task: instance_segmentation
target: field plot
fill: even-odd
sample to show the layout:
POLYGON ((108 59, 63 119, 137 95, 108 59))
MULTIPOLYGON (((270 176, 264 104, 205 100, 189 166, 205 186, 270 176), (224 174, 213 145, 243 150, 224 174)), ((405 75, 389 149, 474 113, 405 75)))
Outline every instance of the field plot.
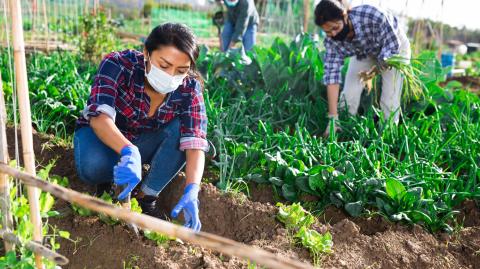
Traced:
MULTIPOLYGON (((333 253, 325 257, 322 262, 322 268, 393 268, 401 265, 406 268, 467 268, 480 263, 478 252, 480 248, 480 212, 473 201, 469 201, 459 206, 461 212, 458 218, 464 225, 462 229, 452 234, 441 233, 433 235, 420 226, 409 227, 401 224, 391 223, 378 216, 366 218, 352 218, 340 210, 331 206, 318 216, 314 229, 320 232, 331 231, 333 238, 333 253)), ((64 268, 239 268, 249 268, 250 264, 237 258, 232 258, 195 246, 174 241, 168 241, 159 246, 153 241, 145 239, 138 240, 132 232, 123 226, 111 226, 103 222, 97 217, 84 217, 74 214, 67 203, 57 202, 55 209, 62 213, 62 217, 52 218, 48 221, 62 230, 70 231, 70 240, 60 240, 61 247, 59 252, 70 258, 70 264, 64 268), (123 260, 118 260, 118 254, 129 258, 123 260)), ((261 247, 269 251, 308 262, 312 262, 308 251, 294 244, 284 226, 276 220, 278 209, 274 206, 273 191, 266 185, 251 184, 251 200, 243 195, 222 194, 218 189, 210 184, 204 184, 200 195, 201 205, 201 219, 214 221, 204 221, 204 230, 249 244, 261 247)), ((51 170, 52 174, 68 177, 72 188, 82 191, 92 191, 79 182, 75 173, 72 149, 52 144, 49 136, 35 135, 35 150, 42 153, 38 156, 39 163, 45 164, 54 158, 62 161, 51 170)), ((172 201, 181 195, 179 188, 182 179, 178 178, 159 199, 163 211, 169 211, 173 206, 172 201)), ((13 139, 13 129, 9 129, 9 138, 13 139)))
MULTIPOLYGON (((167 22, 181 22, 191 27, 202 43, 195 66, 203 81, 202 98, 208 120, 207 138, 215 147, 217 155, 208 154, 199 194, 199 212, 203 231, 237 241, 318 268, 480 268, 480 53, 471 52, 455 57, 466 68, 443 63, 436 47, 415 47, 410 63, 396 56, 385 60, 389 67, 376 66, 377 70, 398 69, 404 78, 398 123, 383 115, 381 99, 383 88, 380 76, 360 72, 365 84, 357 116, 340 109, 338 117, 328 117, 327 89, 322 79, 325 74, 325 48, 316 33, 298 33, 310 2, 277 0, 258 3, 265 32, 257 35, 263 42, 244 54, 231 50, 226 53, 218 50, 217 30, 212 24, 213 9, 192 9, 191 5, 178 2, 155 5, 148 1, 135 3, 135 7, 143 6, 142 10, 123 14, 109 1, 95 2, 91 11, 86 3, 48 1, 44 11, 35 11, 33 3, 23 1, 25 37, 35 46, 26 52, 26 70, 33 136, 34 165, 40 179, 80 192, 96 196, 108 203, 118 205, 111 193, 94 194, 96 188, 81 182, 75 167, 73 139, 77 120, 81 117, 103 58, 112 51, 143 50, 144 35, 155 25, 167 22), (43 22, 35 14, 48 14, 48 8, 57 11, 43 22), (48 47, 59 43, 69 46, 69 50, 48 47), (286 13, 293 16, 281 20, 286 13)), ((253 261, 226 255, 167 235, 145 230, 138 235, 118 219, 57 198, 46 191, 38 196, 43 245, 69 259, 61 268, 81 269, 86 268, 265 268, 253 261)), ((0 202, 9 201, 14 233, 20 240, 14 251, 8 251, 8 244, 0 244, 0 268, 35 269, 35 255, 25 244, 33 239, 35 234, 27 187, 19 179, 7 178, 12 188, 5 193, 4 177, 0 177, 0 202)), ((7 143, 11 166, 22 170, 25 164, 19 126, 19 84, 16 79, 21 72, 14 63, 22 49, 14 49, 10 43, 7 20, 1 21, 0 90, 5 103, 7 127, 7 143)), ((183 170, 159 195, 153 216, 181 225, 184 219, 172 220, 169 214, 183 195, 186 176, 183 170)), ((7 231, 9 219, 3 212, 6 203, 0 203, 0 235, 7 231)), ((137 172, 145 178, 151 166, 140 164, 137 172)), ((141 213, 139 201, 132 199, 130 211, 141 213)), ((54 262, 42 258, 46 269, 57 268, 54 262)), ((344 79, 350 59, 347 58, 341 72, 344 79)), ((138 185, 132 197, 141 198, 138 185)), ((304 24, 313 27, 311 19, 304 24)))

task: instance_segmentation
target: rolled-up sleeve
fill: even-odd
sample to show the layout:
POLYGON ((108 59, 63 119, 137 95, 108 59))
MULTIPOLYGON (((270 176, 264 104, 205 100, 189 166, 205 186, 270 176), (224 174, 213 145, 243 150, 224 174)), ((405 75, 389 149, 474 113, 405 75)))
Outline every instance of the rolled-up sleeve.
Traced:
POLYGON ((179 149, 183 151, 189 149, 199 149, 207 152, 209 149, 209 145, 206 139, 207 133, 207 124, 208 122, 205 105, 202 90, 203 92, 202 86, 197 80, 189 84, 190 87, 188 95, 184 97, 183 108, 181 115, 181 127, 180 131, 181 135, 180 142, 180 147, 179 149))
POLYGON ((115 121, 116 114, 115 103, 118 91, 117 90, 123 79, 123 71, 121 66, 116 58, 115 53, 113 53, 106 56, 99 66, 99 70, 94 80, 91 90, 90 96, 87 102, 87 105, 81 114, 86 120, 90 120, 91 117, 96 117, 102 113, 107 115, 115 121))
POLYGON ((324 72, 323 81, 325 85, 340 84, 342 80, 341 74, 341 70, 344 60, 345 56, 341 52, 341 51, 336 49, 332 42, 326 39, 325 43, 325 47, 326 51, 324 57, 324 72))

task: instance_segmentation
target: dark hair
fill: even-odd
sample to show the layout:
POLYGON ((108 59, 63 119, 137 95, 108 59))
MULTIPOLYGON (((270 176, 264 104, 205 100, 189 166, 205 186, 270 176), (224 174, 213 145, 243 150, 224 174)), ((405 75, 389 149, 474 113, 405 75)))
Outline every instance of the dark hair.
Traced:
POLYGON ((347 6, 340 0, 321 0, 315 9, 315 25, 321 26, 327 22, 331 21, 344 20, 344 12, 348 10, 347 6))
POLYGON ((189 75, 203 82, 200 75, 196 70, 196 61, 199 55, 199 49, 196 38, 193 32, 185 25, 177 23, 165 23, 160 25, 159 25, 152 30, 145 42, 145 49, 150 55, 155 50, 163 46, 173 46, 189 56, 191 63, 189 75))

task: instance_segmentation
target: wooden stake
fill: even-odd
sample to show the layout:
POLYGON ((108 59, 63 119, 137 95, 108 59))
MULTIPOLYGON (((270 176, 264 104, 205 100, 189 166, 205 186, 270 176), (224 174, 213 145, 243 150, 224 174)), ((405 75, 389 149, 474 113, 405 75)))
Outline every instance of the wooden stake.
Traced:
POLYGON ((310 0, 304 0, 303 3, 303 9, 304 13, 303 22, 303 32, 306 33, 308 32, 309 17, 310 5, 310 0))
POLYGON ((32 0, 32 16, 31 20, 32 26, 32 31, 35 31, 36 25, 37 23, 36 18, 37 20, 36 16, 38 7, 37 6, 37 0, 32 0))
POLYGON ((99 4, 98 0, 94 0, 93 7, 93 15, 96 16, 99 8, 99 4))
POLYGON ((23 244, 19 238, 13 233, 5 230, 0 230, 0 238, 7 242, 21 246, 23 246, 32 251, 60 265, 64 265, 68 264, 69 260, 65 257, 53 251, 46 247, 41 244, 34 241, 29 241, 23 244))
POLYGON ((89 11, 89 0, 85 0, 84 13, 85 16, 88 15, 89 11))
MULTIPOLYGON (((15 75, 17 86, 18 96, 20 115, 21 133, 23 153, 23 159, 25 164, 25 168, 28 173, 34 176, 36 175, 35 168, 35 161, 33 147, 32 127, 30 106, 27 75, 24 42, 23 27, 20 1, 16 0, 10 0, 12 14, 12 18, 14 59, 16 75, 15 75)), ((30 210, 30 219, 33 225, 33 241, 42 242, 42 221, 40 216, 39 199, 39 191, 35 188, 29 187, 27 188, 30 210)), ((43 268, 42 263, 41 256, 36 253, 35 258, 36 265, 39 269, 43 268)))
POLYGON ((47 13, 46 1, 48 0, 42 0, 42 6, 44 21, 45 26, 46 44, 46 48, 47 54, 49 51, 49 27, 47 13))
POLYGON ((250 246, 225 238, 212 234, 204 232, 197 233, 190 229, 150 216, 129 211, 129 210, 109 204, 102 200, 40 179, 27 173, 20 171, 5 164, 0 163, 0 172, 6 173, 20 180, 25 184, 36 187, 57 197, 83 207, 124 221, 133 224, 142 229, 156 232, 184 240, 228 255, 240 257, 270 268, 281 269, 288 269, 299 268, 306 269, 313 268, 311 265, 279 256, 258 248, 250 246))
MULTIPOLYGON (((13 232, 13 222, 12 215, 10 209, 10 184, 8 175, 4 174, 0 174, 0 209, 2 216, 2 228, 13 232)), ((3 91, 1 73, 0 74, 0 162, 8 163, 9 161, 6 131, 7 114, 6 113, 5 103, 3 91)), ((8 242, 4 242, 6 251, 11 251, 15 249, 15 245, 8 242)))

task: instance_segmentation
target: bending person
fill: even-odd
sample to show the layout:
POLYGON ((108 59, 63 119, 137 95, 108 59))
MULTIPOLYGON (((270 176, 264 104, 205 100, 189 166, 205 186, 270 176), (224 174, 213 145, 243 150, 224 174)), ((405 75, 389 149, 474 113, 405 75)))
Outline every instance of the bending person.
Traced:
POLYGON ((96 75, 86 107, 78 121, 74 137, 74 149, 77 172, 81 180, 89 184, 109 186, 112 182, 124 187, 117 199, 124 200, 136 186, 142 183, 137 198, 144 213, 153 215, 156 208, 156 198, 163 189, 177 174, 186 165, 186 183, 183 195, 171 214, 173 218, 183 211, 185 219, 185 226, 199 232, 201 228, 198 197, 208 143, 206 139, 207 120, 202 92, 203 88, 202 80, 195 70, 195 64, 199 51, 195 38, 191 30, 180 24, 167 23, 154 28, 146 40, 143 52, 132 50, 111 53, 104 58, 96 75), (142 180, 142 164, 150 164, 150 169, 146 177, 142 180))
MULTIPOLYGON (((411 55, 409 39, 400 27, 397 19, 389 13, 370 5, 361 5, 348 10, 341 0, 322 0, 315 8, 315 23, 323 29, 327 36, 324 42, 326 50, 324 61, 324 82, 327 88, 329 118, 338 118, 337 106, 341 80, 341 68, 346 57, 353 56, 350 60, 342 93, 340 97, 340 106, 346 105, 350 114, 355 115, 358 109, 361 96, 364 86, 360 79, 359 73, 371 70, 376 66, 381 66, 379 71, 382 76, 382 91, 380 104, 385 118, 392 117, 394 121, 398 123, 403 80, 400 72, 387 66, 386 60, 393 56, 399 56, 408 61, 411 55)), ((329 125, 323 135, 329 135, 329 125)))
POLYGON ((224 2, 227 7, 227 17, 223 27, 223 31, 221 36, 222 40, 222 50, 225 52, 232 48, 239 49, 243 45, 244 50, 248 51, 252 49, 256 42, 257 26, 259 22, 259 16, 253 0, 224 0, 224 2))

